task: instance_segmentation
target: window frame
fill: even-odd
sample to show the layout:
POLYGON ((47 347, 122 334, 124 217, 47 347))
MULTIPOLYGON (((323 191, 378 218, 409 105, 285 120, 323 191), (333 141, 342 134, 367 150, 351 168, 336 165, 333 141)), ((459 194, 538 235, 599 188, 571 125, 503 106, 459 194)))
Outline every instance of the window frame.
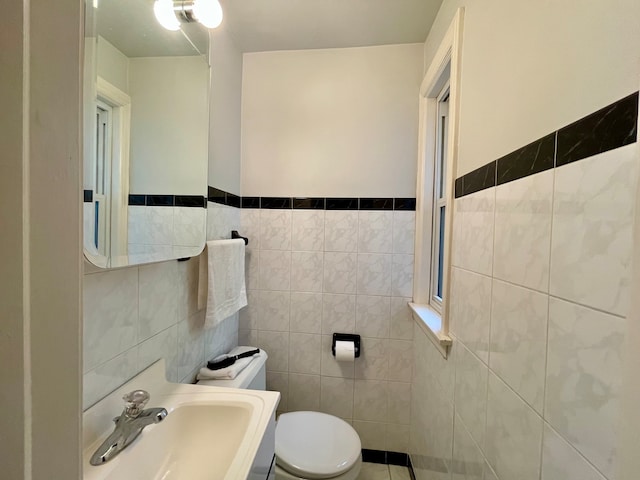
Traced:
POLYGON ((414 319, 446 359, 452 341, 449 332, 451 253, 454 183, 458 152, 459 114, 459 94, 463 15, 465 10, 459 7, 428 69, 421 85, 419 100, 419 148, 416 211, 416 232, 413 301, 409 304, 414 319), (437 223, 435 223, 437 178, 436 170, 438 103, 447 84, 449 85, 448 136, 446 143, 446 160, 444 180, 444 261, 442 275, 442 303, 432 302, 432 295, 435 288, 433 270, 437 264, 437 251, 434 247, 437 223))

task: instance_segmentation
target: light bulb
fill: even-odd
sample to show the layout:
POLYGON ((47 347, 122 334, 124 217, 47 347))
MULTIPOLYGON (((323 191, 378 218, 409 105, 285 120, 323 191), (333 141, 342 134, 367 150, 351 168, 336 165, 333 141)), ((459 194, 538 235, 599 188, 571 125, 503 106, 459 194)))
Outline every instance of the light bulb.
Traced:
POLYGON ((158 21, 165 29, 174 31, 180 29, 180 23, 176 16, 174 12, 173 4, 173 0, 156 0, 154 4, 154 12, 155 16, 158 21))
POLYGON ((193 12, 197 20, 207 28, 216 28, 221 24, 223 17, 223 12, 220 4, 218 0, 194 0, 193 12))

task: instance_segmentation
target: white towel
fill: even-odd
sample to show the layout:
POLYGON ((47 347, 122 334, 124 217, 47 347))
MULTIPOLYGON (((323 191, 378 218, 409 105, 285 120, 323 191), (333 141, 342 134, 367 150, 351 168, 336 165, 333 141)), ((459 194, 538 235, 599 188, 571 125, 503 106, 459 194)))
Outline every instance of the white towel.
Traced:
MULTIPOLYGON (((234 364, 228 367, 217 370, 211 370, 205 367, 201 368, 197 376, 197 380, 208 380, 215 379, 232 380, 255 359, 266 354, 261 349, 259 353, 251 357, 238 359, 234 364)), ((239 346, 231 350, 228 354, 228 356, 234 356, 254 349, 257 347, 239 346)))
POLYGON ((247 299, 245 281, 245 245, 243 239, 233 239, 231 240, 216 240, 207 242, 207 265, 208 269, 207 280, 207 301, 205 323, 206 328, 213 327, 248 304, 247 299))

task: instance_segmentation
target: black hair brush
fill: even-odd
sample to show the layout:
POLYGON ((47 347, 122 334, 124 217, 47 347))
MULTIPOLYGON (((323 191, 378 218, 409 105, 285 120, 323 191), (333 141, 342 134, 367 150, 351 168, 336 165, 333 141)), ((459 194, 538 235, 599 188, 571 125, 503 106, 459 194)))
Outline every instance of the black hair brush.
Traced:
POLYGON ((207 368, 211 370, 217 370, 228 367, 232 365, 239 359, 249 357, 259 353, 261 349, 255 349, 232 356, 224 355, 217 357, 207 363, 207 368))

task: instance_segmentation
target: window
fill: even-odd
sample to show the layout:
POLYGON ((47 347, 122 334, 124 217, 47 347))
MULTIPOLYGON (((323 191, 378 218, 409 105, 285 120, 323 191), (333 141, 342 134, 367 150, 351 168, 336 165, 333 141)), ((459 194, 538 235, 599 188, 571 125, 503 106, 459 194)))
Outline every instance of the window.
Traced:
POLYGON ((413 300, 410 304, 414 319, 446 358, 451 341, 448 332, 450 250, 453 214, 453 188, 456 165, 458 133, 457 122, 462 20, 463 9, 459 8, 427 71, 420 90, 420 106, 418 180, 417 190, 415 260, 413 300))

